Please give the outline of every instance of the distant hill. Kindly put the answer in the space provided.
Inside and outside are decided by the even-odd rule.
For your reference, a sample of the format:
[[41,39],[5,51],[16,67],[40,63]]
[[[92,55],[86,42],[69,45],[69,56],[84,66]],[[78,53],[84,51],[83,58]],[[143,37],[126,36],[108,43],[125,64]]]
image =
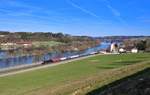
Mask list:
[[104,37],[95,37],[95,39],[100,39],[101,41],[110,42],[121,42],[126,39],[143,39],[150,38],[150,36],[106,36]]
[[21,40],[26,41],[50,41],[48,40],[56,41],[60,42],[69,43],[73,41],[81,41],[85,40],[83,41],[90,40],[95,40],[91,37],[85,36],[73,36],[66,34],[60,33],[44,32],[14,32],[4,31],[0,31],[0,42],[16,42]]

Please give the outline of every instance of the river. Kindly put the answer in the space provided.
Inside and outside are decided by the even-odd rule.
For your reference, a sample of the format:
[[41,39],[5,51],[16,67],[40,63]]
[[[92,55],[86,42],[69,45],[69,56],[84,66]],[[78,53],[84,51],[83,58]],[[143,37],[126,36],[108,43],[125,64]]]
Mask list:
[[109,43],[101,43],[101,44],[92,48],[89,48],[83,51],[69,52],[62,53],[58,52],[47,53],[47,54],[39,56],[27,55],[29,56],[21,56],[7,57],[10,55],[6,55],[8,54],[4,51],[0,51],[0,69],[5,68],[12,67],[25,64],[32,64],[34,63],[43,61],[48,60],[51,58],[59,56],[57,57],[68,57],[74,55],[86,55],[91,53],[92,52],[96,52],[101,50],[104,49],[109,48],[107,47],[111,44]]

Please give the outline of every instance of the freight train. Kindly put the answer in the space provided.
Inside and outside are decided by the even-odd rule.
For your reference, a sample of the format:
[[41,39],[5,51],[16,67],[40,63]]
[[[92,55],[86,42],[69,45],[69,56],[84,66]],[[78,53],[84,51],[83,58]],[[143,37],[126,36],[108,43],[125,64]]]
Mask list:
[[46,64],[55,63],[68,60],[75,59],[81,57],[92,55],[98,54],[98,52],[92,52],[88,54],[79,54],[66,57],[58,57],[50,58],[49,60],[45,60],[41,63],[43,64]]

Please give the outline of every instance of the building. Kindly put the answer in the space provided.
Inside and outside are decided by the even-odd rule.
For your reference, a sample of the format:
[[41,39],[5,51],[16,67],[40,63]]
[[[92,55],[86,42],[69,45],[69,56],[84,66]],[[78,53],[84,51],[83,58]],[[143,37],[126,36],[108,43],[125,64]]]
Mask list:
[[27,48],[32,47],[32,43],[30,42],[17,42],[16,44],[21,47]]
[[131,53],[138,53],[138,49],[137,48],[133,48],[132,50],[131,48]]
[[5,37],[7,35],[0,35],[1,38]]
[[126,53],[126,50],[124,48],[120,48],[119,51],[121,53]]
[[118,44],[116,43],[112,43],[110,47],[110,52],[114,53],[118,53],[119,49],[118,48]]
[[1,43],[0,47],[1,47],[2,50],[10,50],[17,49],[17,44],[15,43]]

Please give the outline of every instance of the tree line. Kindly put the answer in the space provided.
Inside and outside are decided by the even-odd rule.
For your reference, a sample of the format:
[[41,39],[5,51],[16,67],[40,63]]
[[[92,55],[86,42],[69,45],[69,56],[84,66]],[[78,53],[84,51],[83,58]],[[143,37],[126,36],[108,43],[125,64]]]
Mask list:
[[0,35],[1,35],[0,39],[0,43],[11,42],[26,42],[43,41],[54,41],[63,43],[63,44],[50,47],[48,46],[32,47],[34,46],[27,48],[20,48],[16,50],[9,50],[9,51],[12,55],[17,54],[35,54],[33,55],[41,54],[39,55],[44,54],[48,52],[56,51],[65,52],[65,51],[84,50],[87,48],[96,46],[96,45],[100,44],[100,40],[91,37],[85,36],[73,36],[66,34],[60,33],[44,32],[13,32],[4,31],[0,31]]
[[146,38],[144,39],[132,39],[124,40],[124,44],[128,47],[129,46],[133,46],[137,48],[138,50],[150,52],[150,38]]
[[0,31],[0,35],[3,35],[3,37],[0,37],[0,42],[11,42],[26,41],[47,41],[51,40],[52,41],[56,41],[65,43],[69,43],[75,41],[81,41],[85,40],[83,41],[87,40],[90,41],[88,40],[93,40],[93,38],[92,37],[82,36],[73,36],[66,34],[60,33],[44,32],[12,32],[4,31]]

